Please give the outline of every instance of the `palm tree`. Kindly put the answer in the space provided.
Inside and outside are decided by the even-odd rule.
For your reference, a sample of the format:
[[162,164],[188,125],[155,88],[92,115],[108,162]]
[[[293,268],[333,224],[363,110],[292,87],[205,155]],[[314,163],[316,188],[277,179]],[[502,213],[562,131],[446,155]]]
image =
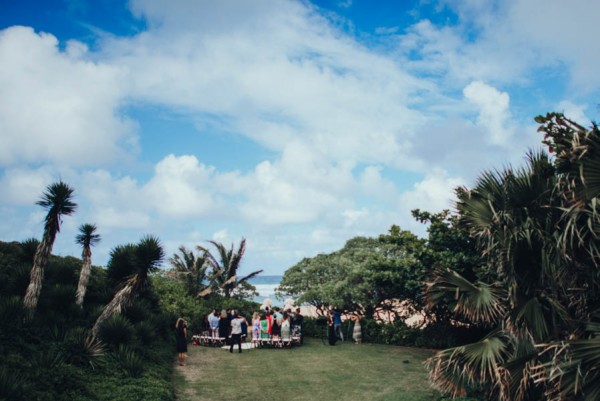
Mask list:
[[193,251],[189,250],[183,246],[179,246],[179,254],[175,253],[173,257],[169,258],[169,262],[173,268],[168,274],[174,278],[185,282],[187,290],[190,295],[196,295],[205,289],[204,281],[206,280],[206,273],[209,266],[207,262],[207,256],[205,251],[200,256],[196,256]]
[[95,234],[97,227],[93,224],[84,224],[79,227],[80,233],[76,238],[76,243],[83,247],[82,256],[82,266],[80,274],[79,281],[76,293],[76,304],[81,307],[83,307],[83,303],[91,270],[91,258],[92,256],[91,247],[100,241],[100,234]]
[[36,251],[30,276],[30,282],[27,288],[24,300],[24,305],[30,317],[35,312],[39,298],[43,281],[44,271],[49,259],[57,233],[60,231],[61,215],[70,215],[75,212],[77,205],[72,200],[73,189],[63,182],[59,181],[48,186],[41,198],[36,204],[41,206],[47,209],[43,238]]
[[238,269],[240,268],[241,260],[245,252],[246,246],[246,239],[241,240],[238,250],[235,252],[233,243],[231,247],[228,251],[223,244],[215,241],[208,241],[216,247],[220,260],[218,261],[208,249],[197,245],[197,249],[205,254],[208,264],[212,270],[212,274],[210,275],[211,287],[200,292],[199,296],[205,296],[216,290],[222,293],[226,298],[230,298],[235,290],[244,285],[251,278],[263,272],[263,270],[255,271],[241,278],[237,278]]
[[149,286],[149,273],[157,269],[164,257],[164,252],[158,238],[151,236],[145,236],[136,246],[132,248],[133,253],[130,259],[134,265],[135,273],[127,278],[98,318],[95,323],[92,330],[92,336],[96,337],[103,322],[115,314],[119,314],[134,301],[139,294]]
[[600,227],[598,196],[600,192],[600,133],[595,126],[589,131],[557,114],[536,118],[546,135],[544,141],[557,156],[553,162],[545,153],[530,154],[528,167],[518,170],[508,168],[503,171],[484,173],[471,190],[459,189],[457,206],[462,223],[478,241],[481,250],[487,258],[487,267],[495,281],[471,282],[449,270],[439,271],[427,287],[426,296],[433,305],[447,293],[453,294],[456,302],[456,311],[477,320],[494,324],[497,328],[480,342],[438,352],[429,362],[432,379],[441,389],[454,395],[462,395],[469,386],[483,385],[489,398],[504,400],[597,400],[600,395],[600,373],[597,368],[600,357],[600,342],[594,338],[600,331],[600,325],[597,306],[600,302],[600,255],[597,237]]

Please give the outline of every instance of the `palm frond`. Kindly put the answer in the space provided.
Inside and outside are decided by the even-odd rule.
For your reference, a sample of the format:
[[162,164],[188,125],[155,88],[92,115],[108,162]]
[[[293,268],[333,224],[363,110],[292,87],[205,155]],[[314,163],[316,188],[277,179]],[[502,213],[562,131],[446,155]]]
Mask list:
[[435,271],[434,281],[426,283],[425,295],[427,300],[430,305],[434,305],[443,300],[449,295],[452,295],[456,304],[455,311],[475,321],[490,323],[496,322],[505,315],[505,308],[503,302],[506,296],[502,290],[481,282],[474,284],[457,273],[449,269]]
[[489,390],[497,398],[503,400],[509,400],[509,378],[506,370],[502,367],[508,356],[509,346],[508,341],[501,333],[495,332],[485,338],[479,342],[449,349],[438,352],[425,363],[430,371],[430,377],[435,386],[444,393],[448,393],[455,397],[465,395],[467,389],[481,383],[486,383]]

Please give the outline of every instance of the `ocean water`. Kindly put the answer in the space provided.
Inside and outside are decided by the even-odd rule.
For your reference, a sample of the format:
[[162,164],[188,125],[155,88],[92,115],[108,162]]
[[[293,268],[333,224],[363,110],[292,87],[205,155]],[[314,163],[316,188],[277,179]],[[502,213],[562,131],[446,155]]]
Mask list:
[[255,286],[259,295],[252,300],[256,302],[261,303],[267,298],[271,299],[273,306],[283,306],[285,299],[290,297],[277,298],[275,294],[275,288],[279,286],[282,276],[259,276],[249,280],[250,283]]

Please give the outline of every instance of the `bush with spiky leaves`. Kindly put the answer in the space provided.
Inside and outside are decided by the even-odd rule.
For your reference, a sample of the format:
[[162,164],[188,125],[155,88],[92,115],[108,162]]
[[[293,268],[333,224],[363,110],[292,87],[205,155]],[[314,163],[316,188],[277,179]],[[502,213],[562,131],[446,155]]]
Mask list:
[[134,378],[137,378],[141,376],[144,370],[144,361],[138,353],[133,349],[123,344],[120,344],[113,354],[114,358],[125,373]]
[[63,351],[66,355],[66,359],[70,364],[81,367],[88,366],[94,369],[101,363],[106,351],[104,345],[97,339],[91,338],[89,330],[79,327],[71,330],[67,333],[63,346]]
[[114,315],[109,318],[100,326],[99,335],[100,339],[106,344],[116,349],[120,345],[132,345],[135,339],[135,330],[133,324],[125,317],[121,315]]
[[22,298],[15,296],[10,297],[4,297],[0,298],[0,326],[2,326],[4,331],[12,331],[18,329],[20,325],[24,311],[23,309]]
[[25,381],[23,377],[16,371],[10,369],[4,366],[0,366],[0,400],[18,400],[23,399],[24,389],[25,385]]

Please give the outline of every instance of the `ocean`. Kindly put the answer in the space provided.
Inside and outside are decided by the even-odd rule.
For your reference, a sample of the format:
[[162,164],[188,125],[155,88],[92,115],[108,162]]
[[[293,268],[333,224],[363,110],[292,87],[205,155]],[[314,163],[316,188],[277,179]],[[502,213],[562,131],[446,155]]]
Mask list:
[[261,304],[266,298],[270,298],[273,302],[273,306],[283,306],[285,298],[281,299],[275,296],[275,288],[279,286],[282,276],[278,275],[260,275],[248,280],[251,284],[255,286],[259,295],[252,300]]

